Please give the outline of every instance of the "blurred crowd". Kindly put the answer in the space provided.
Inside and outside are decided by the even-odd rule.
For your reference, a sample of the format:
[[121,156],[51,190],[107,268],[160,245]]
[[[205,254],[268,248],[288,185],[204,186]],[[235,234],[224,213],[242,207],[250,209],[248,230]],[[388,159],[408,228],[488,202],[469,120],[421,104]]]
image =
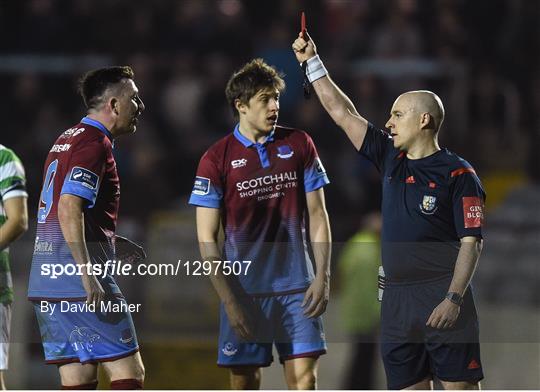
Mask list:
[[281,1],[233,0],[38,0],[16,1],[0,0],[0,83],[4,90],[0,114],[3,121],[1,143],[14,149],[22,159],[27,171],[31,207],[36,205],[45,157],[58,134],[78,122],[85,112],[81,101],[76,94],[76,80],[85,70],[103,65],[128,64],[134,68],[138,87],[146,107],[135,136],[119,138],[115,150],[122,186],[121,220],[128,216],[143,224],[155,210],[185,209],[199,158],[210,145],[233,130],[234,122],[223,93],[229,75],[253,57],[261,57],[284,73],[288,88],[281,100],[280,124],[307,130],[312,135],[333,184],[327,190],[327,200],[336,240],[345,240],[357,227],[359,215],[380,206],[379,176],[369,162],[359,158],[339,129],[331,122],[315,97],[305,101],[301,87],[302,75],[290,47],[299,30],[300,10],[306,10],[308,29],[334,79],[352,99],[360,113],[382,129],[395,96],[408,89],[431,89],[441,96],[448,112],[440,143],[468,159],[483,177],[502,170],[528,174],[530,179],[538,182],[540,137],[540,73],[538,65],[540,42],[540,2],[523,0],[285,0]]

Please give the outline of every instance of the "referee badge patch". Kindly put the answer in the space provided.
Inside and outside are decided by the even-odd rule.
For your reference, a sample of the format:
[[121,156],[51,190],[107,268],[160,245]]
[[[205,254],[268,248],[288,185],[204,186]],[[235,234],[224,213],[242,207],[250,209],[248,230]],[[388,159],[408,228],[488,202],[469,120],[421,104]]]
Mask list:
[[428,195],[424,195],[423,198],[422,202],[419,206],[422,213],[429,215],[434,214],[438,207],[436,206],[437,198],[434,196]]

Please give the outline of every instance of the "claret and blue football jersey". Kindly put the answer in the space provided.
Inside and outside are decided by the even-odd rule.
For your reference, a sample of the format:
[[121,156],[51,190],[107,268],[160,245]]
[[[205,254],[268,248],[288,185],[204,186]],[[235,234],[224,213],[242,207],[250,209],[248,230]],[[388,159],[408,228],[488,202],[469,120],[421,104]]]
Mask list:
[[[42,189],[38,209],[36,237],[29,284],[28,296],[31,300],[64,298],[75,299],[86,299],[86,293],[82,285],[80,274],[63,273],[53,279],[50,273],[52,264],[77,265],[62,233],[58,217],[58,205],[61,194],[71,194],[82,198],[87,202],[84,209],[85,237],[92,262],[101,263],[114,257],[114,239],[119,205],[120,189],[116,165],[112,151],[112,136],[102,124],[85,116],[80,123],[62,133],[51,148],[45,163]],[[107,294],[121,294],[112,276],[108,275],[103,279],[97,276]],[[67,268],[66,272],[73,271]]]
[[382,239],[382,260],[386,276],[390,280],[421,281],[452,275],[460,246],[459,239],[468,236],[482,237],[483,211],[485,196],[480,180],[472,167],[468,162],[444,148],[427,157],[412,160],[393,146],[392,138],[382,130],[378,130],[370,123],[363,144],[359,152],[373,162],[380,172],[383,186],[382,214],[383,218]]
[[201,159],[189,203],[197,206],[221,209],[222,222],[225,234],[224,259],[232,261],[252,261],[246,274],[242,273],[238,277],[245,291],[251,294],[268,294],[292,292],[307,288],[313,278],[313,268],[307,247],[306,230],[306,193],[314,191],[329,183],[326,173],[311,139],[305,132],[277,126],[263,143],[254,143],[241,134],[238,125],[235,130],[208,149]]

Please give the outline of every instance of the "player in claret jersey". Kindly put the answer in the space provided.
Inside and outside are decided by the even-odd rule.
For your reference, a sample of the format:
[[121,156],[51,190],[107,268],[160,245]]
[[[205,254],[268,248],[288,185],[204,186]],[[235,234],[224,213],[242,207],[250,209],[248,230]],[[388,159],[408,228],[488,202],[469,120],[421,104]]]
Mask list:
[[333,119],[345,132],[358,152],[372,161],[381,173],[383,196],[382,261],[387,281],[383,297],[381,313],[381,348],[389,389],[430,389],[432,378],[438,378],[445,389],[478,389],[483,375],[480,356],[478,321],[470,283],[482,249],[483,210],[485,195],[480,180],[469,163],[447,149],[438,147],[438,135],[445,116],[444,106],[438,96],[429,91],[410,91],[399,96],[393,104],[386,126],[391,134],[377,129],[359,114],[352,103],[330,78],[309,36],[301,33],[292,45],[298,61],[305,64],[306,74],[324,107]]
[[[79,123],[61,134],[52,147],[45,162],[43,183],[38,210],[36,239],[28,292],[29,299],[33,301],[41,332],[46,362],[58,365],[63,387],[74,389],[95,389],[97,385],[97,364],[101,363],[111,381],[111,389],[139,389],[143,386],[144,369],[130,312],[103,312],[101,306],[106,303],[122,304],[126,302],[111,274],[97,276],[85,268],[80,268],[81,274],[74,274],[77,266],[102,264],[115,258],[115,248],[124,239],[115,235],[120,194],[119,178],[112,150],[114,138],[135,132],[138,118],[144,107],[133,79],[135,75],[129,66],[116,66],[90,71],[81,80],[79,89],[89,113]],[[65,302],[75,306],[66,307]]]
[[[323,188],[329,181],[310,137],[303,131],[277,126],[280,93],[284,88],[284,82],[275,69],[256,58],[232,76],[226,88],[226,96],[239,122],[231,133],[209,148],[200,161],[190,203],[197,206],[197,231],[203,260],[250,261],[240,273],[227,274],[227,267],[216,268],[213,284],[222,301],[218,357],[218,365],[230,368],[232,389],[255,389],[260,387],[261,367],[269,366],[272,361],[272,345],[276,345],[289,387],[303,389],[316,388],[317,359],[326,349],[321,318],[328,302],[330,266],[330,227],[325,207]],[[217,247],[220,222],[224,228],[225,240],[223,253]],[[311,241],[316,269],[315,274],[308,248],[308,237]]]

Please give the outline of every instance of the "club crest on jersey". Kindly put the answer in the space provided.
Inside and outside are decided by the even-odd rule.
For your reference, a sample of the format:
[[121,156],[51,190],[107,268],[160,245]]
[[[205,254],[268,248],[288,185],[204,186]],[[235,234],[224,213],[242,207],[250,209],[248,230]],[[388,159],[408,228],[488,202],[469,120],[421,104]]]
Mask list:
[[283,159],[287,159],[291,158],[294,154],[294,152],[290,146],[288,145],[277,146],[278,153],[277,154],[278,157]]
[[436,203],[437,199],[435,196],[428,195],[424,195],[423,198],[422,202],[419,206],[422,213],[429,215],[434,214],[437,209]]
[[231,164],[233,168],[234,169],[246,166],[247,162],[247,159],[243,158],[241,159],[239,159],[231,161]]
[[222,350],[223,354],[227,356],[232,356],[236,354],[238,350],[234,347],[233,343],[229,342],[227,342]]

